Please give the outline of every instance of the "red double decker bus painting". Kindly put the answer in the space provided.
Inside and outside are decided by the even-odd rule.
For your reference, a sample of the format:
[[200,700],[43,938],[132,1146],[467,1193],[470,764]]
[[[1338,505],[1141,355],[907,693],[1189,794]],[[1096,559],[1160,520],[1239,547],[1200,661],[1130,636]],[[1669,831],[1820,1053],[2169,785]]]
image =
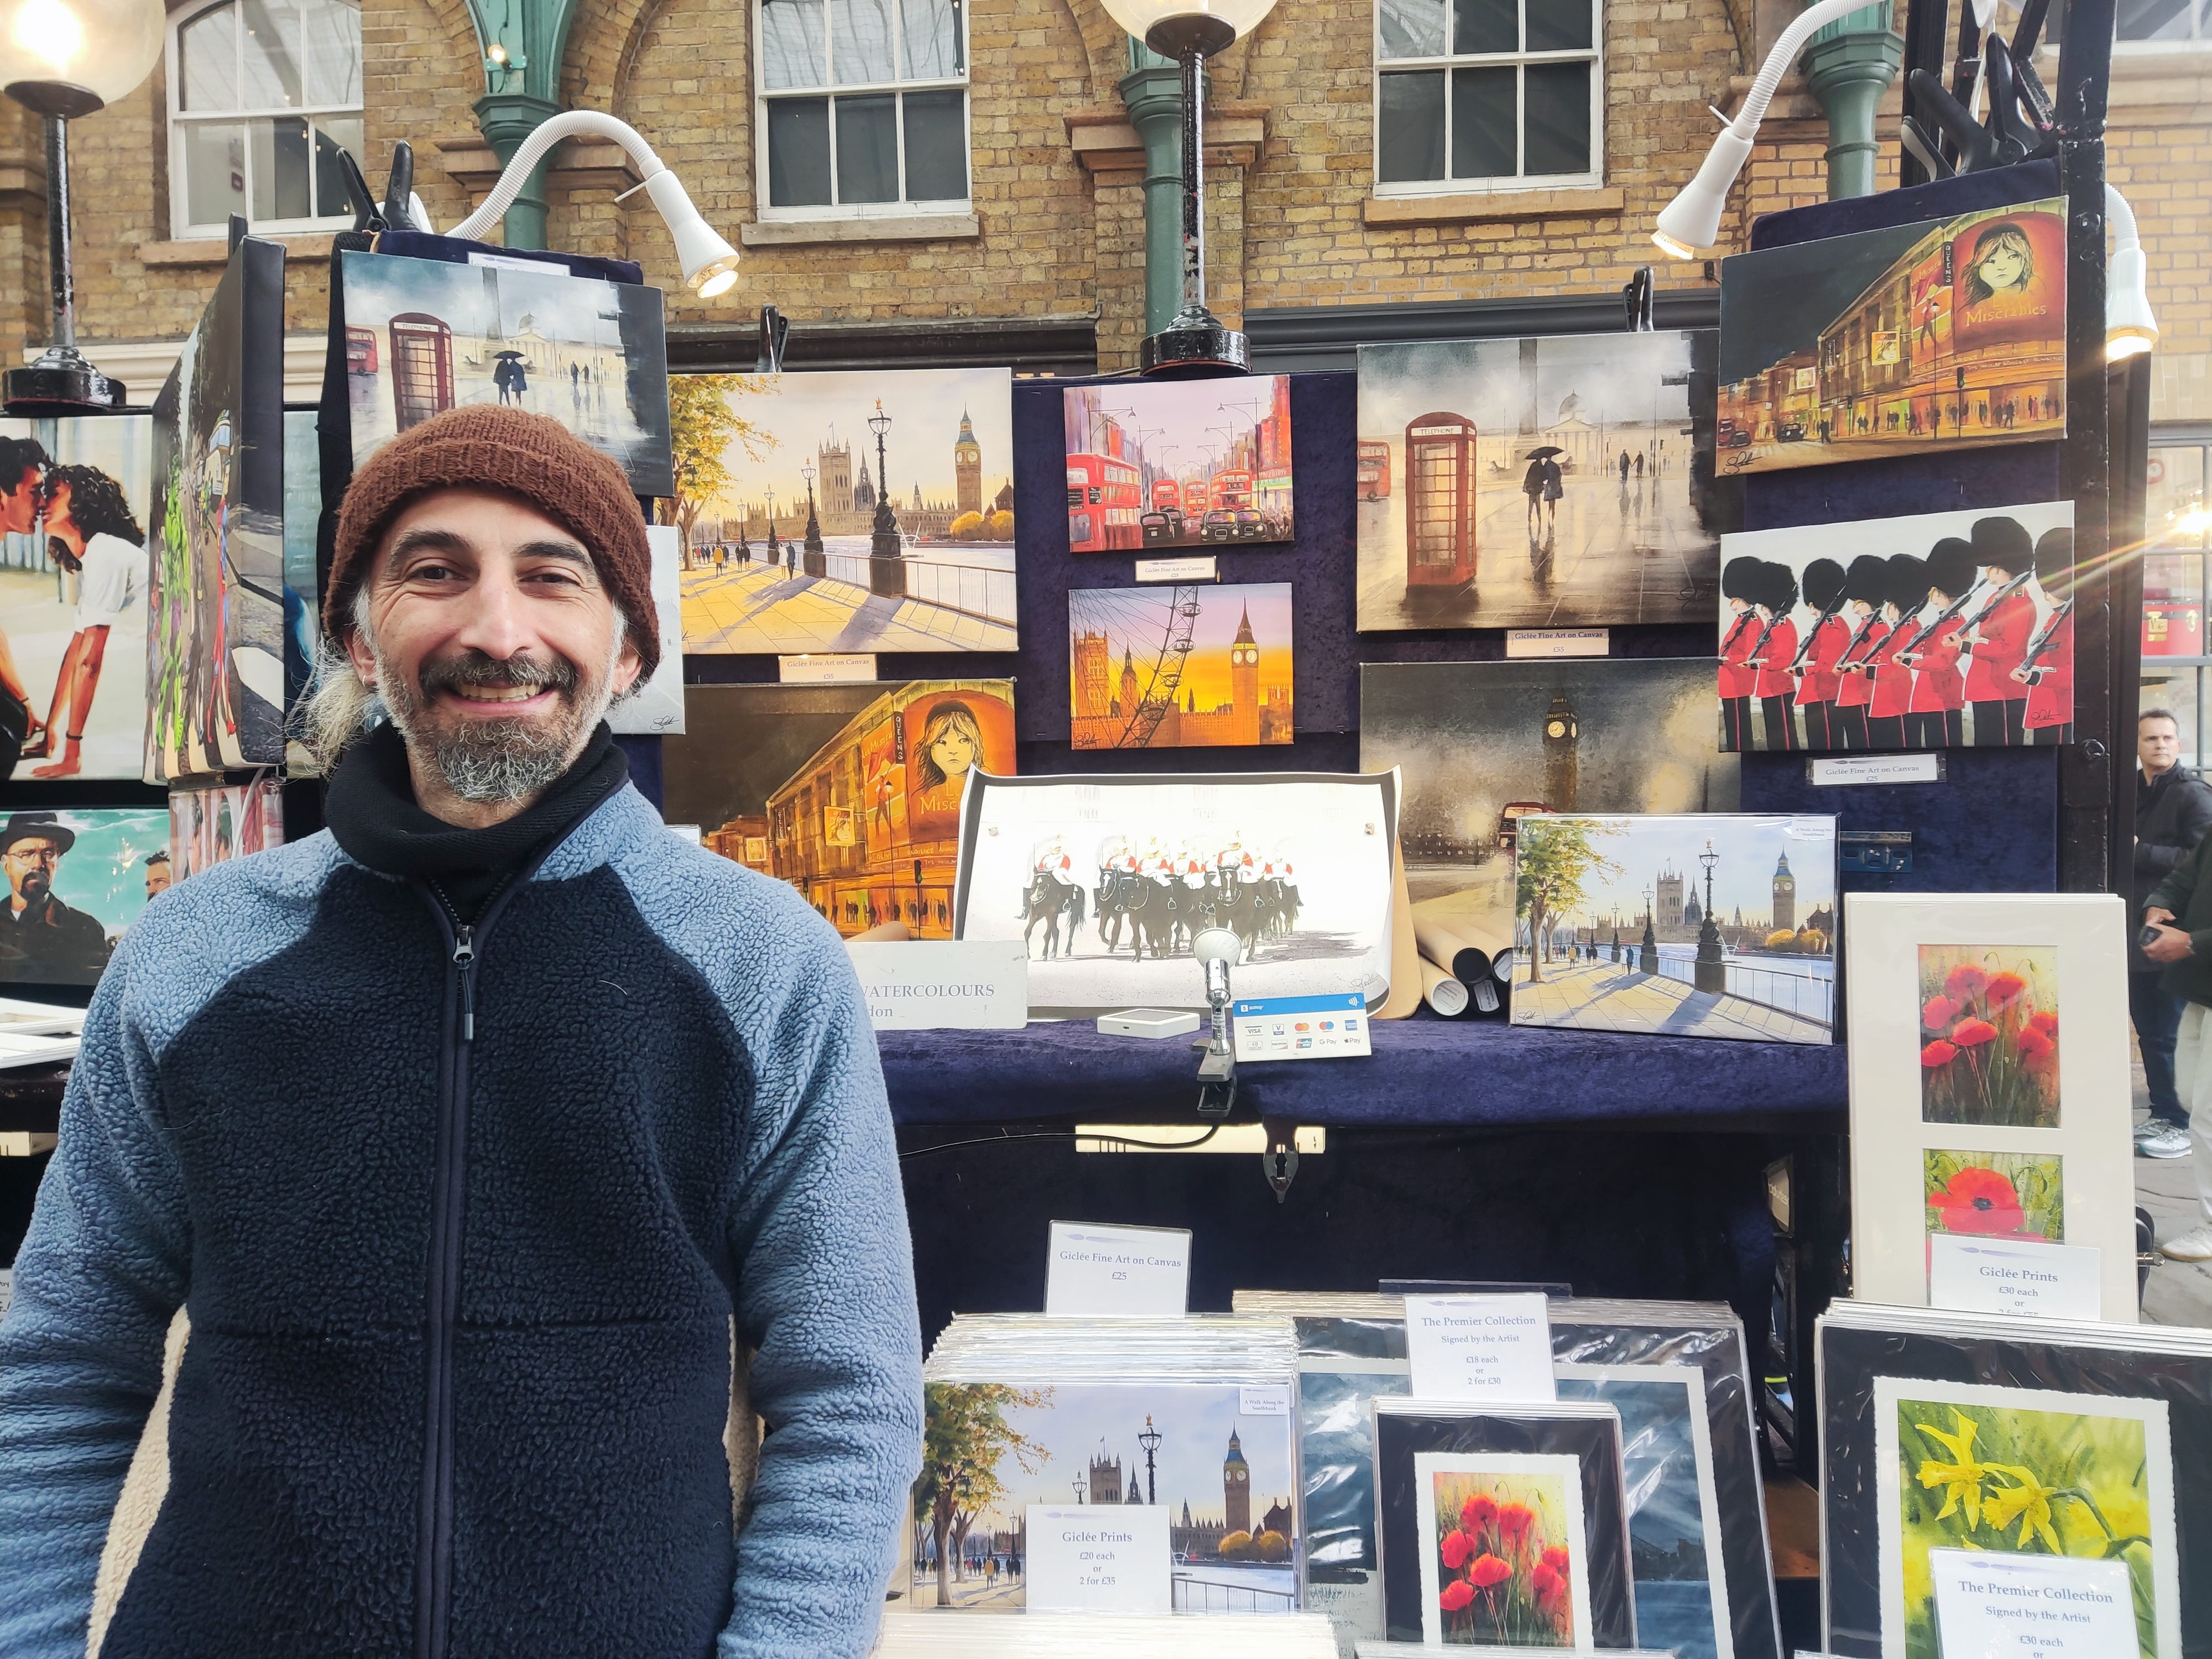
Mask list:
[[1248,507],[1252,505],[1253,476],[1249,471],[1225,470],[1215,474],[1212,481],[1210,506],[1218,508],[1237,508]]
[[1140,472],[1134,465],[1114,457],[1093,453],[1077,453],[1067,456],[1067,499],[1071,551],[1092,552],[1132,549],[1140,545],[1144,494]]
[[1372,501],[1388,498],[1391,492],[1391,466],[1390,448],[1387,441],[1377,439],[1360,439],[1358,444],[1357,494],[1360,500]]
[[1179,513],[1182,508],[1181,492],[1177,483],[1173,478],[1160,478],[1154,482],[1152,506],[1155,511]]

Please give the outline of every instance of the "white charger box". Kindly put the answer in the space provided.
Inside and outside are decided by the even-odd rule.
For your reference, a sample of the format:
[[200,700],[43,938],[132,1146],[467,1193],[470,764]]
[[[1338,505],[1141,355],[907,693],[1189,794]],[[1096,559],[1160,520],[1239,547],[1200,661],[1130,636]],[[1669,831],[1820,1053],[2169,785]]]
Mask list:
[[1137,1007],[1097,1017],[1097,1028],[1101,1034],[1152,1039],[1164,1039],[1196,1031],[1201,1024],[1200,1016],[1192,1012]]

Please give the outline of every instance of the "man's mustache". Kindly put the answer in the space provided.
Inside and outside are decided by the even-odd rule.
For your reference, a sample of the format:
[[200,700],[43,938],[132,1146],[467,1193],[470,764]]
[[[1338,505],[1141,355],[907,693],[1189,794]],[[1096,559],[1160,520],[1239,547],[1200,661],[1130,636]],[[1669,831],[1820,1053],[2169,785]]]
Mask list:
[[424,664],[417,677],[426,699],[443,691],[459,691],[469,687],[521,688],[553,688],[566,695],[574,693],[581,678],[574,665],[559,656],[544,662],[525,656],[501,660],[471,647],[454,656]]
[[34,871],[24,876],[21,883],[21,894],[26,902],[34,902],[46,895],[50,890],[50,879],[42,872]]

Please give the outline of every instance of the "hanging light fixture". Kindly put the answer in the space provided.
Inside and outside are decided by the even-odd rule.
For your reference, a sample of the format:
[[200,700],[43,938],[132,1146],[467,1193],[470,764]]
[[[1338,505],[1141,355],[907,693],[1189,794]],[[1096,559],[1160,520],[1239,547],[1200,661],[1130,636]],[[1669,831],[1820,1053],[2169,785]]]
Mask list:
[[119,406],[125,401],[126,388],[96,370],[76,349],[68,172],[68,121],[95,112],[129,94],[145,80],[161,52],[165,24],[163,0],[0,0],[0,90],[43,118],[45,126],[51,326],[49,343],[38,358],[0,378],[0,399],[13,415],[59,414]]
[[2115,246],[2108,267],[2106,317],[2108,362],[2152,351],[2160,336],[2148,297],[2146,263],[2133,210],[2116,187],[2106,184],[2106,217],[2114,230]]
[[1244,334],[1227,328],[1212,315],[1206,304],[1203,185],[1203,64],[1256,27],[1272,9],[1274,0],[1221,0],[1194,5],[1191,0],[1103,0],[1113,21],[1157,53],[1177,60],[1182,73],[1182,306],[1165,329],[1142,341],[1139,369],[1147,375],[1188,376],[1249,372],[1249,347]]

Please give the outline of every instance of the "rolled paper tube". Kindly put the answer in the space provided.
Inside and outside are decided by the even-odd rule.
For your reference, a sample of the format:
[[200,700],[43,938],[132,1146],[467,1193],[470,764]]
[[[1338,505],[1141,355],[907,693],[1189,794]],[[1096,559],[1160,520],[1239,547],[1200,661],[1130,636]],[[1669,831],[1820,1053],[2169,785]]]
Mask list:
[[1491,974],[1491,953],[1460,927],[1415,915],[1414,933],[1425,958],[1446,968],[1463,983],[1470,985]]
[[1497,982],[1486,981],[1473,988],[1471,994],[1474,1016],[1477,1018],[1494,1017],[1504,1010],[1506,999]]
[[1424,956],[1420,961],[1424,999],[1434,1012],[1446,1018],[1456,1017],[1465,1012],[1470,997],[1468,988],[1457,978]]
[[1510,985],[1516,957],[1516,953],[1509,949],[1493,954],[1492,966],[1494,977],[1499,984]]

